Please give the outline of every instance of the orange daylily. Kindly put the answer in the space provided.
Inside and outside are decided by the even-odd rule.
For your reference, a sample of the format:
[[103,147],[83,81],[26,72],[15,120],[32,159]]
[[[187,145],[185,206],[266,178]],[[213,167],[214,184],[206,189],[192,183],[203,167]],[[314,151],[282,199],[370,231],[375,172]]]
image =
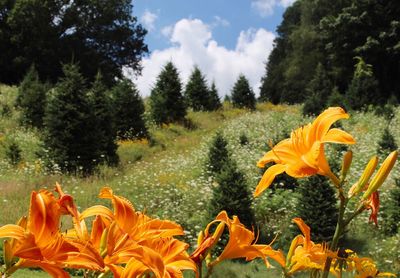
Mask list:
[[[226,259],[244,258],[248,261],[258,258],[263,258],[268,268],[270,265],[267,259],[268,257],[278,262],[284,268],[284,257],[281,251],[274,250],[270,245],[255,244],[256,239],[254,233],[246,228],[240,221],[237,216],[233,216],[233,220],[229,218],[226,211],[221,211],[217,216],[214,221],[208,224],[205,231],[205,236],[202,242],[200,242],[198,248],[192,253],[192,258],[196,260],[202,255],[204,255],[214,246],[221,236],[224,226],[226,225],[229,231],[229,241],[222,252],[210,265],[214,265]],[[217,222],[224,223],[225,225],[218,226],[217,230],[212,237],[208,236],[210,226]]]
[[346,252],[350,254],[346,259],[347,264],[347,268],[346,271],[351,272],[351,271],[355,271],[355,278],[386,277],[397,277],[394,274],[386,272],[379,272],[379,271],[376,266],[372,259],[365,257],[358,257],[357,254],[350,250],[346,250]]
[[354,138],[346,132],[336,128],[331,128],[331,125],[339,119],[346,119],[350,117],[341,107],[331,107],[322,112],[314,121],[314,122],[292,131],[291,137],[282,141],[272,148],[272,150],[266,153],[262,159],[258,162],[257,167],[264,168],[267,163],[272,162],[276,164],[268,168],[256,188],[254,196],[260,195],[264,190],[268,188],[276,176],[284,172],[293,177],[300,178],[318,174],[330,177],[338,186],[340,180],[332,173],[325,157],[324,147],[324,143],[355,144]]
[[322,244],[316,244],[311,241],[310,228],[301,218],[294,218],[293,221],[297,224],[303,235],[299,235],[294,238],[292,242],[287,256],[287,260],[286,264],[289,269],[289,274],[304,270],[314,269],[323,270],[328,257],[334,257],[337,255],[335,253],[327,249],[326,245]]
[[96,216],[93,223],[90,240],[104,259],[106,270],[113,272],[114,277],[130,277],[148,272],[152,273],[157,277],[182,277],[178,274],[184,269],[190,269],[196,271],[196,266],[185,250],[189,247],[184,243],[172,238],[172,236],[184,234],[181,226],[173,222],[164,220],[153,219],[135,210],[131,202],[123,197],[115,195],[111,188],[105,187],[100,192],[99,197],[105,199],[110,199],[113,205],[114,211],[102,206],[96,206],[89,208],[79,215],[80,220],[92,216]]
[[96,251],[90,244],[76,239],[66,238],[59,232],[60,218],[63,210],[58,199],[56,199],[52,193],[46,190],[41,190],[38,192],[32,192],[29,213],[28,221],[20,221],[19,225],[7,225],[0,228],[0,237],[7,237],[11,238],[8,250],[11,254],[6,255],[8,258],[13,257],[21,258],[15,265],[11,267],[12,271],[22,267],[40,267],[54,277],[69,277],[63,270],[64,267],[89,269],[101,271],[104,265],[102,259]]

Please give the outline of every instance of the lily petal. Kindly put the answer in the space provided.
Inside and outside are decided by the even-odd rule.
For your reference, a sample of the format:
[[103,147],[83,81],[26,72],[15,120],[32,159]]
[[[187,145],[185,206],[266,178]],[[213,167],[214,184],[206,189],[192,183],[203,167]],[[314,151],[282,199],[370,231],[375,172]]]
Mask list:
[[254,194],[255,197],[258,196],[266,189],[270,186],[276,176],[284,172],[287,167],[284,165],[280,164],[276,164],[268,168],[261,179],[256,188]]

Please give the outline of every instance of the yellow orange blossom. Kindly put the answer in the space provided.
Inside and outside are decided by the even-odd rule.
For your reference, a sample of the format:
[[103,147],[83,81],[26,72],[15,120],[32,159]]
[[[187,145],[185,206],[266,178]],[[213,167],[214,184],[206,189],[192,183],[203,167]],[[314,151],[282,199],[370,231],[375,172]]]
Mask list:
[[63,268],[67,267],[74,268],[81,268],[101,271],[104,266],[102,259],[92,245],[78,239],[74,239],[65,237],[59,232],[60,221],[60,217],[63,212],[60,200],[55,198],[53,194],[45,189],[38,192],[32,192],[30,204],[29,215],[26,221],[20,221],[19,225],[7,225],[0,228],[0,237],[7,237],[11,238],[7,251],[11,253],[6,255],[7,258],[18,257],[19,261],[15,265],[10,268],[11,272],[23,267],[40,267],[54,277],[69,277]]
[[[336,256],[335,252],[328,250],[326,245],[322,244],[316,244],[311,241],[310,228],[301,218],[294,218],[293,222],[297,224],[303,235],[299,235],[294,238],[291,244],[287,257],[286,264],[289,270],[288,274],[294,273],[298,271],[309,270],[323,270],[326,261],[328,257],[334,257]],[[334,271],[332,268],[331,270],[333,273]]]
[[[248,261],[258,258],[262,258],[267,266],[268,268],[270,265],[266,258],[270,258],[278,262],[283,268],[285,264],[285,260],[282,252],[275,250],[269,245],[255,244],[256,239],[253,232],[247,229],[240,221],[237,216],[233,216],[233,220],[229,218],[226,211],[222,211],[217,216],[214,221],[207,225],[205,234],[208,235],[208,231],[211,225],[216,222],[221,222],[225,224],[229,231],[229,240],[222,253],[210,264],[214,265],[226,259],[244,258]],[[201,242],[198,248],[191,256],[199,257],[198,250],[207,250]],[[213,243],[209,239],[210,237],[206,236],[203,242],[207,242],[207,246]],[[219,237],[214,239],[219,240]]]
[[347,264],[347,268],[346,271],[349,272],[354,271],[355,273],[355,278],[364,278],[385,277],[397,277],[394,274],[386,272],[379,272],[373,260],[367,257],[358,257],[357,254],[350,250],[346,250],[346,253],[350,254],[346,259]]
[[332,173],[325,157],[324,147],[324,143],[354,144],[356,142],[351,135],[337,128],[331,128],[331,125],[339,119],[346,119],[350,116],[340,107],[331,107],[322,112],[314,121],[314,122],[292,131],[291,137],[280,142],[269,151],[264,156],[256,165],[263,169],[267,163],[274,162],[275,164],[267,169],[253,194],[257,196],[270,186],[276,175],[286,172],[289,175],[296,178],[300,178],[318,174],[330,177],[338,186],[340,180]]
[[100,191],[99,197],[112,200],[114,211],[102,206],[95,206],[87,209],[79,215],[80,220],[84,219],[90,216],[96,216],[93,223],[90,238],[91,243],[95,246],[99,253],[103,256],[106,270],[113,272],[114,277],[128,277],[145,272],[151,272],[157,277],[181,277],[181,275],[173,276],[185,269],[196,271],[196,264],[191,260],[186,252],[188,245],[172,238],[174,235],[182,235],[183,231],[182,227],[173,222],[165,220],[153,219],[141,213],[136,211],[130,201],[120,196],[115,195],[111,188],[105,187]]

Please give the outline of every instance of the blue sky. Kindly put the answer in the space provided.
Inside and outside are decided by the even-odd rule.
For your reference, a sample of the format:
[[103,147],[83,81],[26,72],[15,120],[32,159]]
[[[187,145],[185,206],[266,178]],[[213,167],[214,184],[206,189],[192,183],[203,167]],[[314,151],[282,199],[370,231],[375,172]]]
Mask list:
[[209,82],[215,81],[221,97],[230,93],[230,90],[239,74],[245,74],[254,90],[258,94],[259,80],[264,73],[265,63],[272,48],[276,27],[281,21],[283,12],[294,0],[163,0],[137,0],[133,2],[135,15],[148,31],[146,39],[151,54],[143,60],[143,69],[142,76],[134,78],[143,97],[149,95],[156,78],[164,64],[171,60],[179,70],[183,84],[185,84],[194,65],[198,66],[206,76]]

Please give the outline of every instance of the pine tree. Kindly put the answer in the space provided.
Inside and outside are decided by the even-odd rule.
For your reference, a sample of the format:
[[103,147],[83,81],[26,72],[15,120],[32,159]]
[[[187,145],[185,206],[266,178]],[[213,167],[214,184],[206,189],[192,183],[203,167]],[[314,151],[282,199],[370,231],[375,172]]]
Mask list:
[[334,86],[331,93],[328,98],[327,101],[327,107],[336,107],[338,106],[347,109],[344,97],[339,91],[338,87],[336,86]]
[[58,165],[64,172],[77,172],[85,174],[89,174],[93,172],[95,166],[98,161],[98,142],[95,119],[87,92],[85,81],[80,73],[77,65],[73,64],[63,66],[64,76],[58,83],[49,98],[44,121],[46,129],[45,133],[44,142],[50,160]]
[[255,222],[254,213],[251,207],[252,203],[250,190],[249,190],[243,173],[238,170],[236,165],[233,161],[229,161],[226,165],[224,165],[221,172],[216,176],[215,180],[218,185],[213,188],[213,194],[210,203],[209,213],[212,220],[220,211],[225,210],[231,216],[235,215],[239,217],[240,221],[247,227],[250,228],[254,227]]
[[394,235],[400,231],[400,179],[395,179],[395,187],[389,191],[389,197],[383,208],[383,214],[384,222],[383,229],[387,235]]
[[112,90],[112,95],[114,99],[115,122],[118,138],[125,139],[144,138],[148,137],[148,133],[143,116],[145,109],[144,104],[134,83],[133,83],[127,79],[122,79]]
[[210,219],[214,218],[220,211],[225,210],[231,216],[235,215],[239,217],[240,221],[249,228],[253,227],[255,223],[254,213],[251,207],[252,202],[250,193],[243,173],[238,170],[236,164],[232,159],[227,148],[227,142],[221,134],[217,133],[212,142],[209,149],[207,168],[211,173],[218,185],[213,188],[213,193],[209,208],[209,215]]
[[189,107],[193,109],[193,111],[203,111],[208,110],[210,100],[210,96],[209,91],[206,80],[199,68],[196,65],[189,78],[189,80],[186,86],[185,94],[185,98],[187,103]]
[[218,93],[215,83],[216,82],[213,82],[209,91],[209,96],[207,110],[210,111],[214,111],[219,109],[223,107],[222,106]]
[[312,240],[319,242],[323,241],[327,241],[331,239],[334,233],[336,225],[337,217],[336,199],[335,192],[327,180],[324,176],[315,175],[301,181],[298,188],[299,196],[297,208],[297,217],[301,217],[311,229]]
[[150,100],[151,114],[153,119],[157,124],[168,123],[179,121],[182,121],[186,115],[186,109],[182,92],[182,87],[178,72],[172,62],[168,62],[164,67],[158,77],[155,86],[151,92]]
[[116,139],[116,133],[113,113],[111,100],[109,92],[107,88],[103,82],[103,77],[99,71],[90,91],[90,97],[91,105],[94,114],[96,127],[95,128],[95,132],[97,132],[98,144],[99,147],[97,157],[101,160],[105,161],[108,165],[117,165],[119,160],[117,153],[116,154],[117,146],[115,141]]
[[303,115],[318,115],[326,106],[327,100],[331,92],[332,88],[331,82],[330,82],[328,77],[321,63],[319,63],[314,74],[313,79],[309,83],[306,90],[308,95],[303,107]]
[[22,111],[22,123],[29,125],[39,128],[43,127],[43,119],[45,110],[46,100],[46,96],[47,86],[41,83],[37,72],[33,64],[32,65],[21,83],[18,90],[18,95],[16,100],[16,104]]
[[214,176],[215,175],[221,172],[223,167],[229,160],[230,159],[227,147],[227,142],[220,132],[218,132],[211,142],[208,153],[207,166],[207,170],[211,172]]
[[354,75],[348,88],[346,94],[346,101],[348,108],[358,110],[370,104],[378,104],[382,101],[380,98],[378,81],[375,78],[372,70],[372,66],[365,63],[361,57],[355,57],[358,61],[355,67]]
[[247,79],[244,75],[240,75],[234,86],[232,90],[231,97],[234,107],[251,109],[253,110],[255,109],[256,101],[254,93],[250,87],[249,83]]
[[378,142],[378,144],[377,153],[385,157],[391,152],[398,149],[398,147],[395,141],[395,139],[393,135],[391,133],[388,127],[388,125],[384,130],[380,139]]

